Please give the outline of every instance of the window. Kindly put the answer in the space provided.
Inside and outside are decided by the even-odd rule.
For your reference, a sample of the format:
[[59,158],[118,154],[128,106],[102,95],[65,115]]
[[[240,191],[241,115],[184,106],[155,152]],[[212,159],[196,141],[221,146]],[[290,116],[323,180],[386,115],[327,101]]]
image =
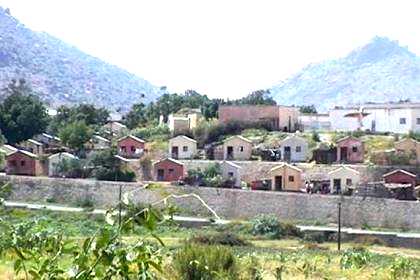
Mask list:
[[235,176],[234,175],[234,173],[232,172],[228,172],[228,176],[231,177]]
[[347,186],[351,186],[352,184],[352,179],[348,178],[346,180],[346,184]]
[[416,120],[416,124],[419,125],[420,125],[420,118],[417,118]]
[[187,152],[188,150],[188,146],[183,146],[183,152]]
[[401,125],[406,124],[406,118],[400,118],[399,122],[401,123],[399,124],[403,124]]
[[289,176],[288,178],[289,182],[294,182],[294,176]]
[[21,166],[25,166],[25,161],[21,161]]
[[125,146],[121,146],[121,148],[120,148],[122,152],[126,152],[126,147]]
[[243,152],[244,151],[244,147],[242,146],[240,146],[239,149],[240,152]]
[[135,146],[131,146],[131,152],[135,152],[136,151],[136,147]]
[[174,172],[174,168],[173,170],[172,168],[168,170],[169,174],[173,174]]
[[358,147],[357,146],[353,146],[352,149],[353,154],[354,153],[358,152]]
[[296,152],[299,153],[301,152],[301,146],[296,146]]

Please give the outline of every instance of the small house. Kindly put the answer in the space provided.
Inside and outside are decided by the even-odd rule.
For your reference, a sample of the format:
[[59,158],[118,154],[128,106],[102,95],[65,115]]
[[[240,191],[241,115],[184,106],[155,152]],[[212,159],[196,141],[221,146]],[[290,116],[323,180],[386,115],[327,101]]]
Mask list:
[[128,130],[127,126],[117,121],[110,121],[104,125],[105,130],[112,136],[118,135],[120,136],[128,132]]
[[359,184],[360,180],[360,174],[357,170],[344,166],[342,166],[338,168],[329,172],[328,175],[330,182],[330,187],[331,193],[342,193],[347,191],[348,189],[356,187]]
[[154,173],[154,177],[156,181],[166,181],[168,182],[182,180],[185,176],[185,171],[184,164],[181,162],[177,160],[171,158],[168,158],[164,159],[154,163],[153,167]]
[[413,188],[416,187],[417,180],[417,176],[414,174],[404,170],[400,169],[389,172],[383,175],[383,178],[385,182],[385,184],[398,184],[411,185]]
[[281,159],[284,161],[291,162],[303,162],[307,160],[308,154],[308,142],[303,138],[296,135],[291,135],[289,136],[288,136],[280,142],[281,155]]
[[40,162],[37,155],[27,151],[23,150],[18,150],[6,156],[6,174],[11,175],[23,175],[34,176],[41,175],[43,170]]
[[34,136],[34,139],[44,144],[46,148],[50,148],[59,147],[61,142],[60,138],[57,137],[46,133],[44,133]]
[[39,156],[44,154],[44,144],[36,140],[32,139],[28,139],[20,144],[20,145],[23,149],[32,153]]
[[364,160],[364,143],[359,139],[352,136],[348,136],[337,140],[337,161],[341,163],[362,163]]
[[230,161],[223,161],[220,163],[220,167],[222,172],[222,176],[224,180],[232,182],[233,186],[236,187],[240,187],[241,181],[241,170],[242,168],[238,165]]
[[118,152],[119,155],[128,158],[138,158],[142,156],[145,150],[145,141],[137,137],[132,135],[128,135],[119,139],[117,142]]
[[192,159],[197,153],[197,141],[188,137],[183,135],[179,135],[169,140],[169,153],[171,158],[178,159]]
[[268,173],[271,179],[271,189],[274,191],[299,191],[303,188],[302,174],[302,170],[292,165],[285,163],[283,163],[271,169]]
[[74,156],[74,155],[67,152],[60,152],[49,156],[48,161],[48,176],[50,177],[54,177],[59,176],[59,174],[58,165],[64,161],[67,161],[78,160],[78,157]]
[[230,137],[223,142],[223,159],[226,160],[249,160],[251,157],[253,145],[252,141],[249,140],[242,136],[238,135]]
[[410,164],[420,164],[420,142],[416,141],[415,139],[409,138],[405,138],[395,143],[395,149],[396,151],[404,154],[409,156],[410,160]]
[[104,150],[110,148],[111,144],[111,141],[101,136],[97,135],[93,135],[91,139],[87,145],[89,150],[93,150],[97,151]]

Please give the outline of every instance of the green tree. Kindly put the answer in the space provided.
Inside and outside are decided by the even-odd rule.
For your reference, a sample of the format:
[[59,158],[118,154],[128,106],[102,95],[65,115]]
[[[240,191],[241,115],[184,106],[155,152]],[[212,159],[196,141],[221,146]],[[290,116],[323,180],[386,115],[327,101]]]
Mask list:
[[316,107],[313,105],[302,105],[304,106],[300,106],[299,109],[301,113],[314,114],[318,113],[317,112]]
[[59,135],[63,143],[70,148],[79,151],[83,149],[85,143],[91,139],[93,133],[90,127],[83,121],[76,121],[65,126],[60,129]]
[[81,104],[74,107],[60,106],[57,110],[57,114],[53,118],[49,127],[49,130],[54,133],[56,133],[64,126],[70,122],[71,123],[78,121],[83,121],[86,125],[91,126],[101,126],[106,123],[109,117],[109,112],[104,108],[96,108],[95,106],[88,104]]
[[240,99],[230,102],[228,100],[227,104],[231,104],[230,103],[238,105],[275,105],[277,104],[275,100],[271,97],[271,92],[268,90],[257,90]]
[[146,106],[142,103],[138,103],[133,105],[131,109],[123,118],[123,120],[125,124],[129,129],[133,129],[139,126],[143,126],[147,123],[146,110]]
[[14,144],[30,138],[35,135],[44,132],[49,122],[49,118],[46,107],[44,105],[33,93],[29,85],[22,79],[18,81],[14,80],[3,90],[6,97],[0,105],[0,129],[6,138],[8,143]]

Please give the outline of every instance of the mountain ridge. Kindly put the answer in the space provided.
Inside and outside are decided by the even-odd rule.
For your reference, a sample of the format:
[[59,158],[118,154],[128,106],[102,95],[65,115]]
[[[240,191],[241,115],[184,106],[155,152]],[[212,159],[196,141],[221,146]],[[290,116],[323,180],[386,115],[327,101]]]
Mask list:
[[300,71],[289,78],[273,86],[270,90],[274,99],[280,104],[291,105],[306,105],[313,104],[321,111],[326,111],[335,106],[343,106],[353,103],[396,101],[407,99],[414,101],[420,101],[420,58],[415,54],[409,51],[407,47],[401,47],[397,41],[392,41],[385,37],[374,37],[369,43],[352,51],[346,57],[309,64]]
[[76,47],[65,42],[44,32],[36,32],[31,30],[11,15],[9,11],[0,7],[0,88],[4,88],[12,79],[24,78],[30,82],[34,90],[42,100],[48,103],[52,107],[82,103],[89,103],[116,111],[116,110],[127,111],[134,103],[142,101],[146,103],[155,100],[160,94],[160,89],[149,82],[119,67],[106,62],[98,58],[83,52]]

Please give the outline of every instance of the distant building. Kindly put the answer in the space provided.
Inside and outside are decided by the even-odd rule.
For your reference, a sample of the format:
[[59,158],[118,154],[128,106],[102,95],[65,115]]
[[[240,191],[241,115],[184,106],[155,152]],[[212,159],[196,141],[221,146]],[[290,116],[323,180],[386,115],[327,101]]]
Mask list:
[[409,138],[405,138],[395,143],[395,149],[397,152],[404,153],[404,154],[409,156],[410,158],[410,164],[420,164],[420,142],[415,140],[416,139]]
[[298,119],[299,121],[300,126],[302,127],[304,131],[309,131],[318,130],[327,131],[331,130],[331,123],[330,119],[329,114],[300,114]]
[[202,116],[200,109],[188,109],[187,111],[183,112],[179,112],[175,114],[170,114],[168,117],[168,121],[167,123],[171,132],[175,134],[179,133],[183,133],[193,129],[197,127],[199,121]]
[[18,150],[10,154],[6,158],[7,163],[6,170],[6,174],[11,175],[23,175],[34,176],[41,175],[43,172],[42,166],[38,158],[38,156],[30,152],[22,150]]
[[188,137],[183,135],[179,135],[169,140],[169,153],[171,158],[178,159],[192,159],[197,153],[197,141]]
[[111,141],[101,136],[97,135],[93,135],[91,139],[86,145],[87,149],[90,150],[98,151],[103,150],[110,148],[111,144]]
[[341,163],[363,163],[364,159],[364,143],[359,139],[351,136],[347,136],[338,140],[337,141],[337,161]]
[[105,130],[107,130],[111,136],[119,136],[123,135],[128,132],[128,130],[127,126],[117,121],[110,121],[104,125]]
[[329,171],[328,175],[330,182],[330,189],[332,193],[340,193],[345,192],[350,188],[356,187],[359,184],[360,180],[360,173],[357,171],[351,168],[344,166],[342,166],[330,172]]
[[264,122],[271,126],[271,129],[289,132],[293,132],[298,129],[299,115],[299,108],[273,105],[220,105],[218,113],[219,122],[225,124],[233,121],[246,122]]
[[307,160],[308,156],[308,144],[306,139],[302,137],[295,135],[289,135],[284,139],[280,142],[281,158],[281,160],[289,162],[303,162]]
[[251,157],[253,145],[252,141],[251,141],[244,137],[239,135],[236,135],[226,139],[223,143],[223,159],[226,160],[249,160]]
[[128,135],[121,138],[117,141],[118,153],[120,156],[128,158],[138,158],[142,156],[144,154],[145,150],[145,141],[137,137],[132,135]]
[[[329,112],[332,130],[345,131],[354,131],[359,129],[364,130],[368,130],[376,132],[408,133],[411,131],[416,132],[420,132],[420,103],[401,102],[397,103],[375,103],[344,107],[338,107],[330,110]],[[364,115],[361,118],[353,117],[360,113]]]
[[185,170],[184,165],[183,163],[171,158],[167,158],[165,159],[164,159],[154,163],[153,167],[154,171],[154,177],[156,181],[166,181],[168,182],[182,180],[185,176]]
[[44,144],[40,142],[33,139],[28,139],[28,140],[21,142],[20,145],[23,149],[32,153],[39,156],[44,154]]
[[397,184],[408,184],[412,186],[413,188],[416,187],[417,182],[417,178],[416,174],[400,169],[389,172],[383,175],[383,178],[385,182],[385,184],[392,184],[390,183]]
[[241,170],[242,168],[238,165],[230,161],[223,161],[220,163],[220,167],[222,172],[222,176],[224,180],[230,180],[232,181],[234,186],[236,187],[240,187],[241,181]]
[[271,190],[276,191],[300,191],[303,187],[302,174],[302,170],[296,167],[286,163],[281,163],[281,164],[271,169],[268,173],[271,179]]
[[78,160],[78,157],[75,156],[67,152],[60,152],[62,153],[57,153],[50,156],[49,155],[48,162],[48,176],[50,177],[54,177],[59,176],[59,173],[57,168],[60,163],[66,160],[69,161],[74,160]]

